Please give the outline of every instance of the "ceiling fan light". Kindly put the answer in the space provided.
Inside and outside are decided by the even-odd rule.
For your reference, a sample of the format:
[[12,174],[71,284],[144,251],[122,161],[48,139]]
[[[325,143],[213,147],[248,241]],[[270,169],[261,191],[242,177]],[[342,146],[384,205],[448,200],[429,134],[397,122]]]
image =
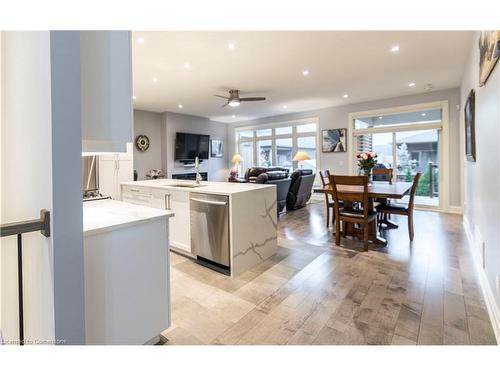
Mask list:
[[229,106],[234,107],[238,107],[241,103],[238,101],[230,101],[228,104]]

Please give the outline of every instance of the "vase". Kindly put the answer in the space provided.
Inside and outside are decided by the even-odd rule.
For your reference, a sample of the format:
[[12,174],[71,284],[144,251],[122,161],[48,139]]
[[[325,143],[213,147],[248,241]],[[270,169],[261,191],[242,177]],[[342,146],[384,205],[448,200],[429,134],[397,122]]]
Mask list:
[[362,171],[363,175],[368,177],[368,183],[371,183],[372,181],[372,168],[362,168]]

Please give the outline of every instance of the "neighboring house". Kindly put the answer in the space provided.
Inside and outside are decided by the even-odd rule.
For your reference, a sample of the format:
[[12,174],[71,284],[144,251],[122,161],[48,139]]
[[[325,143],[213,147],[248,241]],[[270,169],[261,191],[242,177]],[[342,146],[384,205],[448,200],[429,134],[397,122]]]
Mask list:
[[410,160],[415,162],[415,171],[422,172],[427,168],[429,162],[438,163],[438,143],[437,132],[434,130],[422,132],[405,137],[401,137],[396,143],[398,148],[404,143],[406,144],[410,155]]

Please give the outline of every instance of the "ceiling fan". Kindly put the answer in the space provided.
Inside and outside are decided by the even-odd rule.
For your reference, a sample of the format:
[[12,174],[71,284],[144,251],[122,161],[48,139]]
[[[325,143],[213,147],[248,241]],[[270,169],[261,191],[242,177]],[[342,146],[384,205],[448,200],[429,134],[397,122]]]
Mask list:
[[219,97],[227,100],[227,103],[223,104],[222,107],[224,107],[228,105],[232,107],[236,107],[240,105],[242,103],[240,102],[249,101],[262,101],[267,99],[264,97],[252,97],[240,98],[239,94],[239,90],[229,90],[229,97],[218,95],[214,96]]

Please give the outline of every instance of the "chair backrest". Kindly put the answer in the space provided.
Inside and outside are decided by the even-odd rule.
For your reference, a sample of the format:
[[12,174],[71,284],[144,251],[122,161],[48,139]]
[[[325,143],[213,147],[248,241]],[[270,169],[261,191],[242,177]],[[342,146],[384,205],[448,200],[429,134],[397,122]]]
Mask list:
[[413,182],[410,193],[409,206],[408,205],[409,210],[412,210],[414,205],[414,200],[416,193],[417,188],[419,180],[421,176],[421,174],[419,171],[414,177]]
[[[323,188],[326,188],[328,185],[329,187],[330,182],[329,177],[330,179],[330,174],[329,170],[324,170],[326,171],[319,171],[320,178]],[[332,203],[332,195],[328,193],[325,193],[325,198],[327,203],[330,204]]]
[[287,209],[293,209],[305,205],[310,198],[312,193],[312,190],[315,178],[315,175],[312,170],[304,169],[296,169],[290,177],[291,179],[291,183],[287,198]]
[[[368,217],[368,176],[352,176],[330,175],[330,183],[335,203],[335,209],[337,216],[339,212],[339,207],[338,202],[342,201],[361,202],[363,209],[363,215],[366,220]],[[342,185],[341,189],[338,185]]]
[[392,184],[393,173],[393,169],[391,168],[374,168],[372,169],[373,179],[375,181],[387,181]]
[[323,187],[330,184],[330,179],[329,181],[330,174],[329,170],[324,170],[326,171],[319,171],[319,173],[321,181]]

